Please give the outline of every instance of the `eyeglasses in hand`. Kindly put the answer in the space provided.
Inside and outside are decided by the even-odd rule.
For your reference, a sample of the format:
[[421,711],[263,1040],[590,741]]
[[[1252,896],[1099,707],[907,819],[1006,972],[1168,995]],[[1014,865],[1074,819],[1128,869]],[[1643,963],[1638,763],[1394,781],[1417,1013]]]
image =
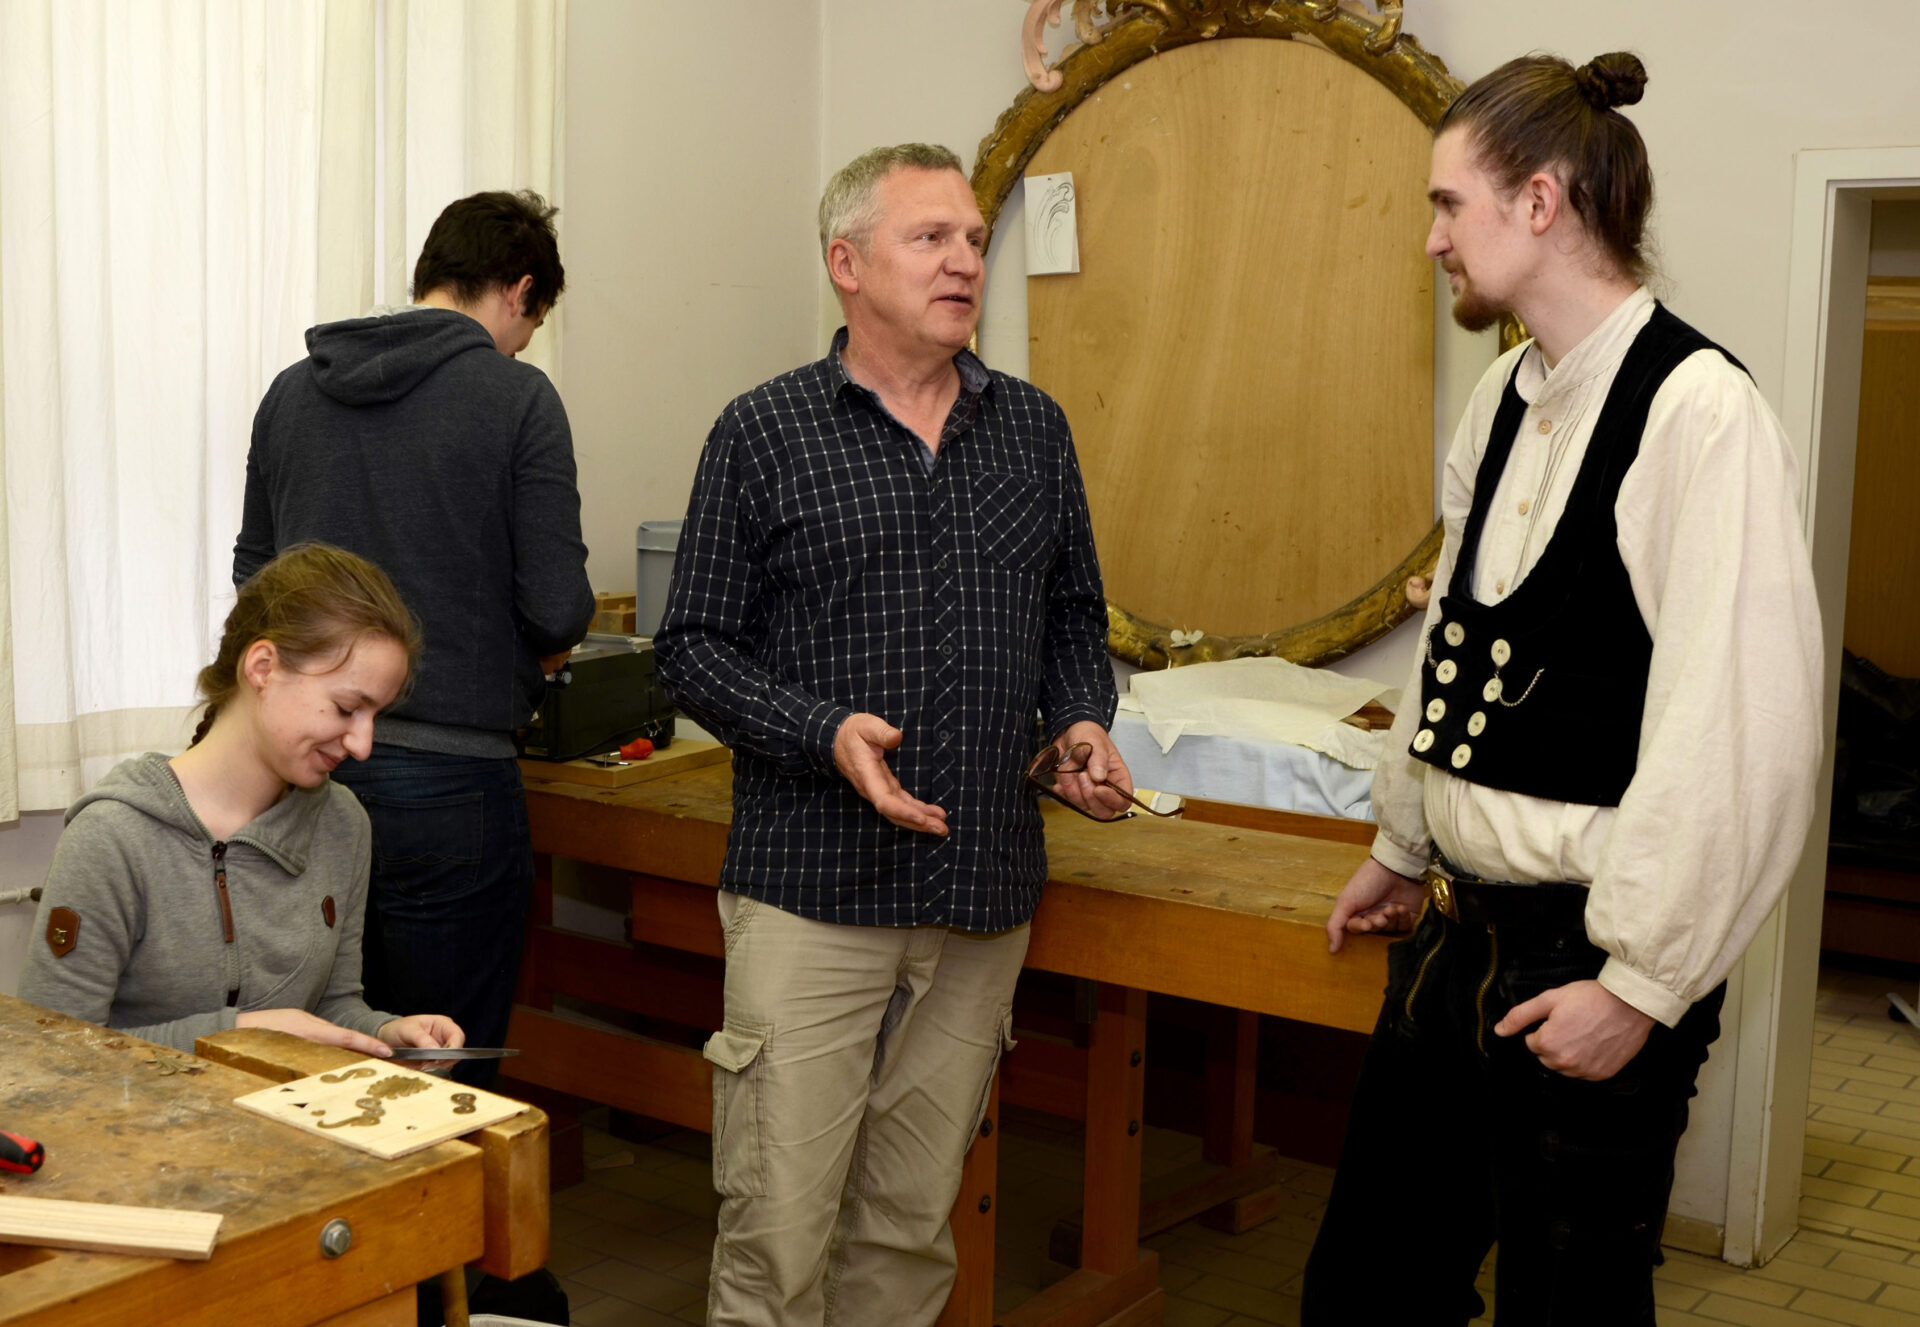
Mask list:
[[[1090,743],[1080,742],[1072,745],[1063,752],[1059,747],[1051,744],[1041,749],[1025,771],[1024,778],[1037,793],[1060,802],[1082,816],[1103,823],[1133,818],[1134,812],[1128,811],[1109,817],[1095,816],[1056,791],[1057,775],[1085,773],[1091,750]],[[1172,818],[1182,814],[1184,807],[1159,812],[1109,779],[1095,780],[1098,785],[1118,794],[1140,810],[1161,818]]]

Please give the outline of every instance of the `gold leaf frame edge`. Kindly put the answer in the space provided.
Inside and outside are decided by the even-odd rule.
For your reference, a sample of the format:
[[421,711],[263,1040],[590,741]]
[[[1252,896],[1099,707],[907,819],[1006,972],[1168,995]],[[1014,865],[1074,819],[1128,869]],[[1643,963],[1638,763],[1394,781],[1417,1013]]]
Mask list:
[[[1039,147],[1066,116],[1114,76],[1164,51],[1219,37],[1308,40],[1356,66],[1382,84],[1431,129],[1464,86],[1401,25],[1401,5],[1389,3],[1378,22],[1322,0],[1120,0],[1108,9],[1118,15],[1054,66],[1060,82],[1050,90],[1025,87],[980,144],[971,183],[991,238],[1003,205]],[[1108,599],[1108,653],[1146,670],[1237,658],[1275,656],[1309,667],[1331,662],[1387,634],[1415,612],[1403,593],[1407,579],[1435,571],[1443,539],[1443,522],[1437,522],[1414,550],[1380,581],[1349,603],[1301,624],[1259,635],[1229,636],[1182,631],[1176,644],[1172,627],[1147,621]],[[1502,347],[1519,343],[1518,325],[1502,322]],[[1076,6],[1076,20],[1087,0],[1066,0]]]

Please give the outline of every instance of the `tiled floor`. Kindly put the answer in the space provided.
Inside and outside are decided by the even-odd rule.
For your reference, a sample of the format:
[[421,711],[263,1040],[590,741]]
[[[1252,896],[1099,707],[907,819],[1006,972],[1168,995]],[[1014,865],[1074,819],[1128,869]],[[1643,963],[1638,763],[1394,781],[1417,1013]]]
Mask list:
[[[1827,972],[1821,981],[1801,1232],[1770,1265],[1747,1272],[1698,1255],[1670,1251],[1655,1280],[1663,1327],[1741,1324],[1750,1327],[1920,1327],[1920,1032],[1887,1019],[1884,979]],[[705,1135],[679,1132],[651,1145],[633,1145],[590,1129],[588,1181],[554,1195],[552,1267],[568,1288],[575,1323],[585,1327],[702,1323],[714,1208]],[[1324,1167],[1284,1163],[1283,1209],[1272,1222],[1236,1237],[1189,1222],[1148,1241],[1161,1255],[1167,1327],[1246,1327],[1297,1323],[1300,1276],[1331,1176]],[[1010,1108],[1003,1116],[997,1300],[1004,1309],[1068,1272],[1045,1254],[1050,1226],[1079,1207],[1081,1167],[1077,1125]],[[1198,1140],[1150,1128],[1146,1146],[1148,1175],[1193,1161]]]

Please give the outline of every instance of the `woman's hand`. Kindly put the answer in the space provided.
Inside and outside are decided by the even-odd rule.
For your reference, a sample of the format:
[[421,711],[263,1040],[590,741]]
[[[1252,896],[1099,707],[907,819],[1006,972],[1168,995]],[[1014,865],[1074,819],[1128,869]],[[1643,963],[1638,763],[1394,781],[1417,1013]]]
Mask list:
[[388,1045],[395,1047],[441,1047],[456,1048],[464,1046],[464,1032],[454,1021],[444,1015],[434,1014],[422,1014],[393,1019],[379,1029],[379,1038]]
[[306,1011],[294,1007],[242,1012],[236,1016],[236,1027],[261,1027],[284,1032],[321,1044],[338,1046],[365,1055],[386,1059],[391,1053],[388,1043],[332,1023]]

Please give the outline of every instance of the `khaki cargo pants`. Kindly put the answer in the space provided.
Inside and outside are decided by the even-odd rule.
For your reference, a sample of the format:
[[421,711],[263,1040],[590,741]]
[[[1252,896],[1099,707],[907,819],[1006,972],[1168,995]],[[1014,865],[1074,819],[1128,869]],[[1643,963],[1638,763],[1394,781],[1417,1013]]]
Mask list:
[[705,1046],[714,1068],[713,1178],[721,1199],[709,1292],[708,1327],[911,1327],[934,1322],[950,1292],[956,1270],[949,1216],[1001,1050],[1011,1044],[1011,998],[1028,943],[1028,927],[986,936],[932,927],[902,928],[841,925],[805,919],[757,901],[722,891],[719,904],[727,951],[724,1027]]

